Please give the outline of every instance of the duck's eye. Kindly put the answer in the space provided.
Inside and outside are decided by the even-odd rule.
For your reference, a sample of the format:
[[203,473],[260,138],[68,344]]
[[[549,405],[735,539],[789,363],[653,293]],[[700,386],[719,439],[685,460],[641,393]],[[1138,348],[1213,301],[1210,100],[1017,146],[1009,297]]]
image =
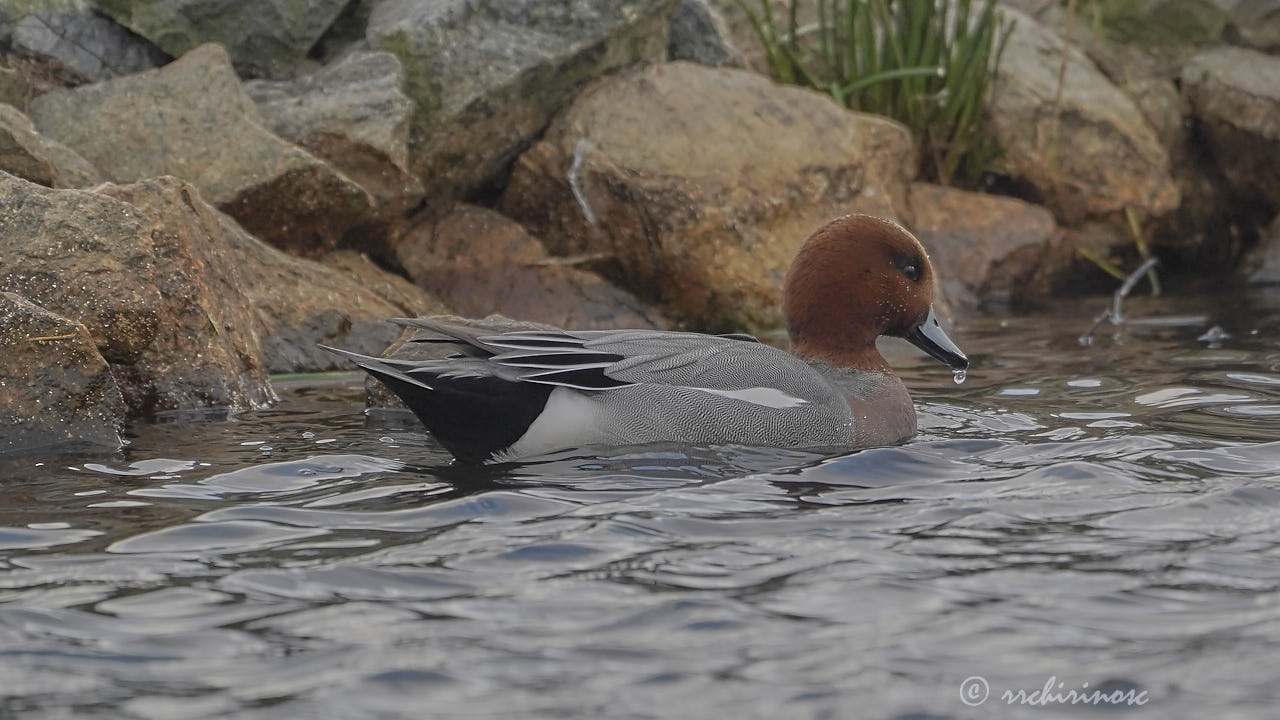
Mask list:
[[921,275],[920,269],[918,264],[913,262],[909,262],[902,267],[902,272],[911,282],[919,282]]

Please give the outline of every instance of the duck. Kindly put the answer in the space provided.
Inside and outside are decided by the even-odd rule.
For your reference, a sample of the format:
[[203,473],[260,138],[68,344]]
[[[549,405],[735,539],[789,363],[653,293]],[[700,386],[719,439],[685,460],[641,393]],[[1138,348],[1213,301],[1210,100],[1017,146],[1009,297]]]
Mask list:
[[786,274],[781,293],[790,350],[779,349],[748,335],[629,329],[607,330],[524,330],[496,332],[435,318],[396,318],[392,322],[422,330],[412,341],[448,344],[451,357],[428,360],[378,358],[321,345],[353,362],[394,392],[453,456],[461,462],[503,462],[588,446],[631,446],[660,443],[853,450],[902,443],[916,435],[917,421],[909,391],[876,347],[879,336],[902,337],[958,374],[968,369],[969,359],[940,326],[933,305],[935,274],[925,249],[912,234],[894,221],[856,213],[830,221],[804,241]]

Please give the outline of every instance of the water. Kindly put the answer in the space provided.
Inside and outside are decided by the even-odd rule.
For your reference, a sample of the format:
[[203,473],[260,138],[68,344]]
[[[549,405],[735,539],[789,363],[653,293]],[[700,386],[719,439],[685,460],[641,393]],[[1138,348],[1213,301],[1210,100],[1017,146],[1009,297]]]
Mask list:
[[[895,352],[921,412],[921,435],[911,444],[835,457],[769,449],[669,447],[559,456],[514,466],[461,469],[411,422],[363,418],[356,381],[286,385],[281,406],[231,421],[172,422],[136,427],[126,453],[87,452],[0,460],[0,715],[5,717],[172,718],[665,718],[669,717],[842,718],[1273,717],[1280,702],[1280,337],[1280,296],[1130,302],[1125,334],[1104,326],[1086,349],[1076,339],[1105,299],[1066,304],[1037,315],[988,320],[955,334],[974,362],[964,386],[953,385],[946,368],[926,358]],[[1060,704],[1062,693],[1102,688],[1121,708]]]

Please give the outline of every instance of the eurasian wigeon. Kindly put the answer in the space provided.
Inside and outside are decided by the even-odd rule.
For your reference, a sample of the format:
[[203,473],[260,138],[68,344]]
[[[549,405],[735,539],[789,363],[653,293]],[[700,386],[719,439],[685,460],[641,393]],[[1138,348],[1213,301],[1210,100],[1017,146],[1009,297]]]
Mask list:
[[806,241],[791,265],[782,291],[791,353],[761,343],[749,336],[639,330],[571,331],[523,331],[499,333],[424,319],[394,320],[432,333],[419,341],[448,343],[458,351],[452,358],[422,361],[376,358],[335,349],[391,388],[456,458],[467,461],[506,460],[588,445],[631,445],[655,442],[853,449],[897,443],[915,436],[917,423],[911,397],[875,345],[879,335],[901,336],[960,373],[969,361],[938,324],[932,305],[934,274],[926,253],[916,238],[896,223],[866,215],[851,215],[829,222]]

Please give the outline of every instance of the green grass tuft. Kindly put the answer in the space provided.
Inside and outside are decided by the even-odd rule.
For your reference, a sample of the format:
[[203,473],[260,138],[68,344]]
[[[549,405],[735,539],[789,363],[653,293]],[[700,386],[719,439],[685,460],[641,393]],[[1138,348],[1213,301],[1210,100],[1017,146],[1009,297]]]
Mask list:
[[[995,0],[832,0],[738,0],[762,42],[769,65],[779,81],[825,90],[838,102],[852,109],[889,116],[907,125],[921,150],[922,175],[939,182],[974,187],[1001,151],[987,127],[983,108],[1012,25],[997,11]],[[817,20],[801,24],[802,8],[804,17]]]

